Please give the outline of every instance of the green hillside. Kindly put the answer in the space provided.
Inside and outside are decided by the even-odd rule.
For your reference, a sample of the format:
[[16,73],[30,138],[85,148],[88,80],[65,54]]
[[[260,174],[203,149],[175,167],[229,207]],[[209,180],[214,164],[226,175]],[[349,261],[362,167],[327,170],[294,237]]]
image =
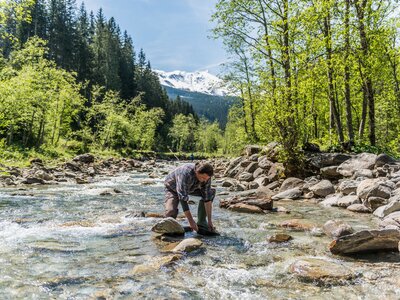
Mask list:
[[168,95],[170,99],[175,99],[179,96],[185,101],[192,105],[196,113],[207,118],[208,120],[213,121],[217,120],[223,129],[227,122],[227,118],[229,109],[237,100],[237,98],[228,96],[227,97],[219,96],[208,95],[203,93],[186,91],[184,90],[172,88],[167,86],[162,86],[165,88]]

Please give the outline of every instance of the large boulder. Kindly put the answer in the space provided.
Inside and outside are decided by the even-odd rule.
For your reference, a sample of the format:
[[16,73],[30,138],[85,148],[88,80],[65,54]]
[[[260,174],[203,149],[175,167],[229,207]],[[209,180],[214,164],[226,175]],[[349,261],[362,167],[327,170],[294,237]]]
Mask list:
[[384,181],[380,179],[368,179],[361,181],[357,188],[357,196],[363,201],[367,200],[370,197],[378,197],[386,199],[390,198],[391,193],[394,187],[394,184],[389,181]]
[[387,204],[388,202],[388,200],[380,197],[369,197],[368,199],[364,201],[364,205],[370,209],[371,211],[375,211],[378,208]]
[[400,211],[395,211],[388,215],[380,222],[379,226],[382,228],[395,229],[400,231]]
[[252,181],[254,178],[252,173],[244,172],[240,174],[239,173],[238,180],[241,181],[249,182]]
[[353,204],[349,206],[348,205],[347,210],[358,213],[370,213],[372,212],[370,208],[367,207],[363,204]]
[[73,158],[73,161],[87,164],[92,163],[94,162],[95,158],[92,154],[88,153],[80,155],[79,155]]
[[378,157],[374,154],[368,153],[362,153],[360,154],[355,156],[339,165],[338,170],[338,172],[344,176],[345,177],[351,177],[357,170],[364,169],[368,169],[372,170],[374,168],[376,159]]
[[273,164],[274,163],[270,161],[267,156],[261,156],[260,158],[259,156],[258,163],[259,167],[266,170],[269,170]]
[[351,234],[354,232],[353,228],[348,224],[340,220],[329,220],[323,225],[323,229],[324,233],[330,237],[335,238]]
[[176,235],[184,235],[185,231],[183,227],[173,218],[170,217],[168,218],[163,219],[154,225],[151,230],[154,232],[163,234]]
[[398,211],[400,211],[400,200],[398,196],[396,196],[397,201],[391,201],[387,204],[383,206],[378,207],[373,213],[376,216],[380,218],[383,218],[392,213]]
[[325,197],[328,195],[333,194],[335,191],[334,187],[330,181],[328,180],[322,180],[322,181],[311,187],[310,186],[310,191],[312,191],[316,196]]
[[338,166],[329,166],[320,169],[321,176],[324,178],[330,179],[334,179],[341,178],[342,176],[337,170]]
[[387,164],[389,165],[398,163],[399,162],[390,156],[386,154],[382,153],[376,157],[375,163],[375,167],[381,167]]
[[302,194],[302,191],[297,187],[287,190],[284,191],[277,194],[272,197],[273,200],[290,199],[295,199],[299,198]]
[[[263,187],[268,185],[270,181],[269,180],[264,174],[264,176],[260,176],[253,181],[257,183],[259,187]],[[253,176],[254,178],[254,173]]]
[[351,156],[346,154],[338,153],[317,153],[319,154],[314,154],[309,157],[308,162],[310,166],[319,170],[319,169],[330,166],[335,166],[339,165],[347,160],[351,158]]
[[297,188],[302,189],[305,183],[304,181],[298,178],[292,177],[288,177],[290,178],[285,179],[281,186],[279,190],[279,192],[282,192],[290,189]]
[[360,169],[355,171],[352,177],[354,179],[360,178],[365,179],[370,178],[374,178],[374,175],[372,170],[368,169]]
[[258,167],[258,163],[256,162],[251,162],[245,169],[244,171],[249,173],[253,173]]
[[353,192],[356,193],[358,185],[360,184],[360,181],[352,180],[343,180],[345,181],[341,181],[338,187],[338,191],[346,195],[353,193]]
[[364,230],[348,235],[339,238],[332,241],[329,247],[330,251],[334,254],[343,255],[349,255],[362,252],[387,251],[397,250],[398,244],[400,240],[400,231],[392,229],[384,229],[382,230]]
[[301,280],[321,284],[326,284],[330,285],[335,284],[347,284],[347,281],[352,279],[356,277],[354,273],[348,268],[340,264],[332,262],[319,258],[303,258],[300,260],[298,260],[289,266],[289,271]]
[[337,201],[337,206],[341,207],[345,207],[345,208],[351,205],[355,204],[359,204],[361,203],[357,195],[348,195],[341,198]]

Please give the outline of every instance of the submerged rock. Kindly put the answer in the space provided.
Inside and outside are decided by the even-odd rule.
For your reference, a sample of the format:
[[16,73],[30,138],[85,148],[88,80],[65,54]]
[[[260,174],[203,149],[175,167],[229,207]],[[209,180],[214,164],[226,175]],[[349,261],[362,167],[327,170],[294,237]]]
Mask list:
[[324,233],[330,237],[336,238],[350,234],[354,232],[353,228],[348,224],[340,220],[329,220],[324,224],[323,229]]
[[341,237],[331,242],[329,246],[330,251],[334,254],[345,255],[349,255],[362,252],[383,251],[385,250],[388,251],[396,250],[400,239],[400,231],[392,229],[384,229],[382,230],[365,230]]
[[260,207],[243,203],[239,203],[231,205],[227,208],[230,210],[238,212],[251,213],[255,213],[262,214],[264,213],[262,209]]
[[320,284],[343,284],[352,279],[356,277],[354,273],[348,268],[340,264],[317,258],[303,258],[305,259],[298,260],[289,266],[289,271],[293,274],[300,279],[309,282],[316,282]]
[[174,219],[174,218],[170,217],[162,220],[157,223],[153,226],[151,230],[154,232],[158,233],[176,235],[184,235],[185,231],[183,227]]
[[269,237],[268,240],[269,242],[274,243],[282,243],[287,242],[293,239],[293,237],[287,234],[281,233],[279,233]]
[[317,227],[316,225],[306,220],[298,219],[290,219],[279,224],[278,226],[280,227],[289,228],[294,230],[307,231],[312,230],[312,229]]
[[203,244],[199,239],[193,238],[187,238],[189,239],[185,239],[173,248],[172,252],[191,252],[196,250],[200,248]]
[[165,267],[169,266],[174,262],[178,261],[179,260],[183,257],[183,255],[177,253],[152,260],[148,263],[135,266],[132,271],[133,274],[136,275],[154,272],[159,270],[161,267]]

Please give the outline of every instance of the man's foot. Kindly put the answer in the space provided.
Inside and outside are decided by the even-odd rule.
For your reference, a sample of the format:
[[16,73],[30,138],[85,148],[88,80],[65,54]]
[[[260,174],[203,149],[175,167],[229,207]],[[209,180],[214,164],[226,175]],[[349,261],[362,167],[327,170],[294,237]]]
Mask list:
[[198,234],[206,236],[220,236],[220,234],[216,231],[211,231],[207,228],[209,227],[199,226],[198,225],[199,230],[197,232]]

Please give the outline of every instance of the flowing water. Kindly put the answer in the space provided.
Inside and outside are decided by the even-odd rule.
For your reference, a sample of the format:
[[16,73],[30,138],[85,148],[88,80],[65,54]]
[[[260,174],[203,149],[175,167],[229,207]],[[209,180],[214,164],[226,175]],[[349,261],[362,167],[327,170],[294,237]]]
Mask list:
[[[400,299],[400,258],[398,253],[351,258],[332,256],[328,250],[329,239],[315,231],[308,232],[286,231],[276,226],[280,222],[294,218],[303,218],[321,226],[328,220],[338,218],[346,221],[358,230],[377,226],[377,221],[370,215],[362,215],[336,208],[323,208],[311,200],[283,202],[276,203],[291,210],[291,214],[274,213],[261,215],[235,213],[218,208],[218,196],[214,208],[214,223],[221,233],[220,237],[202,238],[204,249],[187,255],[171,267],[166,267],[144,274],[135,274],[131,271],[137,265],[149,263],[156,258],[166,254],[160,251],[165,244],[155,239],[150,229],[159,219],[134,217],[134,211],[163,212],[163,187],[161,178],[151,185],[142,185],[141,181],[148,176],[142,173],[129,173],[114,177],[97,177],[94,183],[85,185],[66,184],[54,186],[0,189],[0,299],[84,299],[102,297],[109,299],[352,299]],[[298,281],[287,269],[297,258],[316,257],[339,263],[353,270],[358,276],[355,280],[339,285],[322,285]],[[274,244],[267,242],[267,236],[283,232],[289,233],[295,239],[285,244]],[[98,196],[106,188],[117,188],[125,193],[116,195]],[[197,206],[192,206],[191,210],[195,214]],[[187,236],[196,236],[190,232]],[[167,170],[173,166],[167,165]]]

